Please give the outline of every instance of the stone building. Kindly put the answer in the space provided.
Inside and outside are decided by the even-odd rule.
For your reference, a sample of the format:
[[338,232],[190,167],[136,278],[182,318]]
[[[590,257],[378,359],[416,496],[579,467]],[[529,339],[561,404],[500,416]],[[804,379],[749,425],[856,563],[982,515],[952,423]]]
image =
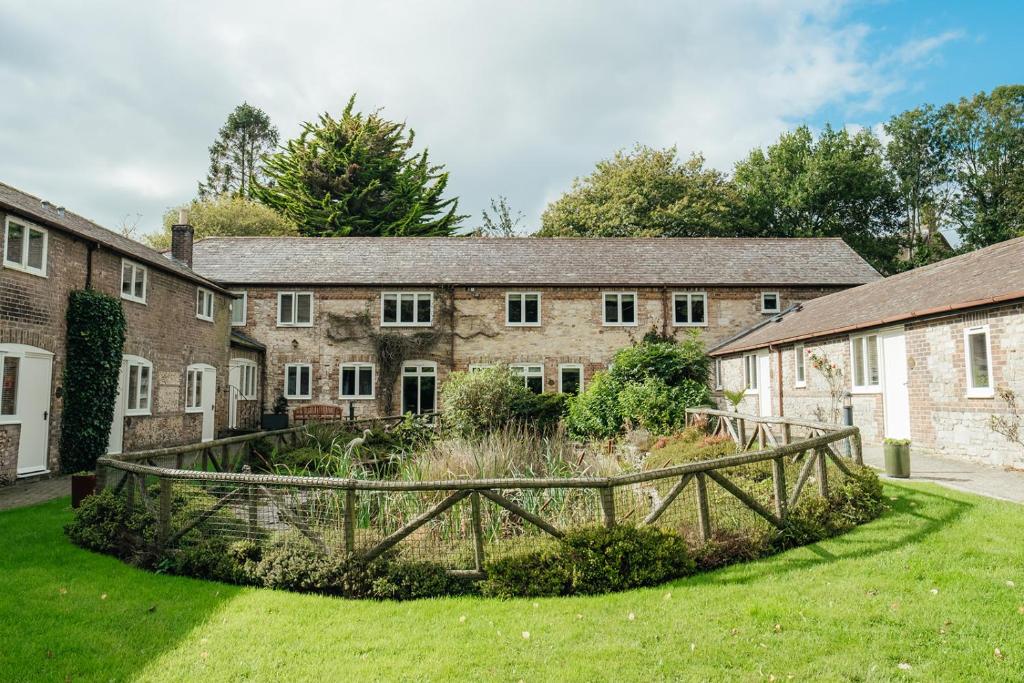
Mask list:
[[[227,424],[228,398],[230,295],[218,285],[192,272],[187,263],[172,259],[70,212],[0,183],[0,226],[3,230],[3,254],[0,277],[0,483],[59,470],[58,452],[63,404],[63,375],[66,352],[66,314],[70,292],[89,287],[120,299],[128,323],[119,392],[109,443],[112,452],[211,439]],[[178,226],[178,242],[183,248],[191,238],[191,227]]]
[[1020,425],[1023,440],[1024,428],[1012,404],[1024,411],[1024,238],[1020,238],[797,305],[714,348],[716,385],[720,389],[746,389],[741,411],[836,419],[843,392],[850,392],[855,421],[867,443],[879,443],[885,438],[911,439],[914,449],[967,457],[998,465],[1024,467],[1024,443],[1016,443],[993,428],[993,421]]
[[309,238],[208,238],[194,243],[194,270],[236,295],[234,329],[266,345],[265,410],[281,394],[292,408],[312,403],[333,403],[358,416],[430,411],[437,407],[437,389],[449,372],[499,363],[510,364],[534,391],[575,391],[587,384],[594,372],[606,368],[615,352],[652,330],[670,336],[696,330],[710,346],[791,305],[878,279],[880,275],[839,239],[771,239]]

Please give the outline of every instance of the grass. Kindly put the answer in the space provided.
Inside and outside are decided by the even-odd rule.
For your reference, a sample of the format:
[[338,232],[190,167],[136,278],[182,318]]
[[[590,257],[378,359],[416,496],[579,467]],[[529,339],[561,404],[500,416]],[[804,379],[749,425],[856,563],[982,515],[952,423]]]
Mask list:
[[917,681],[1022,680],[1024,671],[1024,507],[923,485],[886,485],[892,509],[882,518],[837,539],[651,589],[598,597],[502,601],[468,598],[396,603],[357,602],[238,587],[146,573],[69,545],[60,528],[70,517],[67,499],[0,514],[0,676],[4,680],[525,680],[773,680]]

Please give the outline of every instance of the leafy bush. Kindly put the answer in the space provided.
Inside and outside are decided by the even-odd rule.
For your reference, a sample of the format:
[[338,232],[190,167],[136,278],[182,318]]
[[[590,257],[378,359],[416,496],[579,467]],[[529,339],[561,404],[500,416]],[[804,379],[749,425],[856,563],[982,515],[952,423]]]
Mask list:
[[517,400],[513,404],[513,414],[517,420],[543,433],[548,433],[555,429],[566,414],[568,395],[561,393],[544,392],[538,395],[528,391],[526,395]]
[[407,600],[448,595],[460,595],[475,592],[474,583],[470,580],[452,576],[440,564],[421,561],[392,561],[383,564],[383,575],[373,582],[371,592],[373,598],[384,599]]
[[709,363],[702,340],[697,332],[691,330],[681,342],[670,339],[645,337],[643,341],[620,350],[615,355],[610,371],[613,379],[623,384],[632,383],[639,383],[649,378],[661,379],[666,385],[675,386],[682,385],[687,380],[703,384],[707,384]]
[[196,541],[188,543],[169,553],[163,566],[169,573],[185,576],[192,576],[229,583],[243,584],[251,582],[237,557],[232,551],[232,544],[221,536],[201,536]]
[[569,398],[568,405],[567,427],[572,434],[583,437],[604,438],[616,435],[621,429],[623,417],[618,397],[622,385],[607,372],[596,372],[584,392]]
[[621,406],[623,418],[633,426],[639,426],[653,433],[664,434],[686,427],[686,408],[707,403],[710,399],[710,393],[707,385],[687,379],[677,386],[669,386],[661,378],[649,377],[641,383],[631,383],[624,385],[618,396]]
[[522,377],[516,374],[507,366],[500,365],[479,370],[452,373],[441,388],[441,399],[446,425],[456,434],[462,436],[475,436],[503,428],[514,422],[524,422],[543,431],[549,430],[558,424],[565,411],[565,398],[562,394],[547,393],[535,394],[525,387]]
[[83,548],[124,558],[129,558],[140,549],[153,541],[155,537],[155,520],[152,515],[138,508],[130,513],[124,499],[114,494],[111,489],[105,489],[100,493],[86,498],[77,510],[73,519],[64,528],[66,534],[72,542]]
[[572,590],[572,579],[571,570],[567,563],[565,554],[557,545],[535,551],[513,555],[490,562],[487,566],[487,577],[481,584],[481,591],[484,596],[505,598],[520,597],[551,597],[570,594]]
[[716,530],[708,541],[702,544],[693,551],[694,562],[699,571],[709,571],[740,562],[752,561],[770,555],[774,548],[774,532],[770,528],[762,526],[752,527],[741,530]]
[[678,434],[659,440],[644,462],[644,469],[651,470],[689,463],[716,459],[737,453],[738,447],[729,437],[704,435],[699,429],[687,428]]
[[340,584],[339,580],[340,568],[338,562],[317,551],[306,541],[293,534],[281,534],[270,541],[262,550],[257,561],[253,561],[246,565],[247,575],[254,583],[267,587],[302,592],[330,593],[334,587]]
[[777,544],[780,549],[812,543],[847,532],[856,526],[877,518],[884,511],[884,503],[882,486],[877,474],[871,468],[848,465],[853,471],[853,476],[829,479],[829,496],[825,498],[818,496],[804,496],[788,513],[786,527],[780,535]]

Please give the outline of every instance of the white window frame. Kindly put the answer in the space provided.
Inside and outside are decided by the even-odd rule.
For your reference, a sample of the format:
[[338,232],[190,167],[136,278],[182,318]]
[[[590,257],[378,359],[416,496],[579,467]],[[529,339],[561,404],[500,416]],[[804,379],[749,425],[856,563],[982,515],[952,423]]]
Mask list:
[[[514,373],[523,378],[524,386],[528,389],[528,379],[540,377],[541,385],[541,391],[538,393],[544,393],[545,387],[545,369],[543,361],[538,363],[514,363],[509,365],[510,370]],[[530,368],[535,368],[540,367],[540,373],[533,373],[529,372]]]
[[[434,311],[434,296],[432,291],[390,291],[380,293],[380,327],[429,327],[433,325]],[[401,318],[401,300],[402,296],[413,296],[413,322],[403,322]],[[396,322],[384,322],[384,307],[385,301],[393,297],[396,303]],[[420,297],[427,297],[430,302],[430,320],[425,322],[418,320]]]
[[[155,375],[152,363],[146,359],[136,356],[124,356],[124,362],[126,366],[126,373],[124,387],[124,416],[152,416],[153,398],[153,387]],[[146,408],[138,408],[143,393],[139,390],[142,368],[148,368],[148,376],[147,391],[145,395],[146,401]],[[137,393],[133,396],[128,393],[131,386],[131,376],[134,372],[138,372],[138,378],[136,382]],[[136,406],[132,409],[131,404],[134,397]]]
[[[339,398],[347,400],[370,400],[375,398],[376,392],[376,371],[374,363],[362,362],[344,362],[339,365]],[[358,393],[359,385],[359,371],[368,368],[370,372],[370,394],[366,395],[362,394],[345,394],[343,391],[343,374],[346,369],[352,369],[356,372],[354,385]]]
[[[286,399],[293,400],[307,400],[312,399],[314,387],[313,386],[314,381],[311,363],[289,363],[284,365],[284,378],[283,395]],[[301,371],[304,367],[307,370],[309,378],[308,386],[309,390],[309,394],[288,394],[288,386],[289,374],[292,368],[296,368],[296,383],[295,387],[298,392],[301,388]]]
[[210,290],[203,287],[197,287],[196,296],[196,318],[205,321],[214,322],[214,293]]
[[[639,318],[639,298],[637,292],[633,291],[609,291],[602,292],[601,301],[601,315],[603,326],[612,327],[637,327]],[[629,323],[621,322],[622,316],[622,296],[633,296],[634,310],[633,322]],[[606,318],[606,309],[607,299],[610,295],[617,297],[617,316],[620,322],[608,322]]]
[[[995,396],[994,384],[990,326],[986,324],[978,326],[969,327],[964,329],[964,352],[966,383],[966,397],[971,398],[991,398]],[[972,360],[969,341],[970,337],[977,334],[984,334],[987,360],[987,373],[988,387],[975,387],[973,383]]]
[[758,358],[756,353],[749,353],[743,355],[744,371],[744,393],[748,395],[754,395],[758,394],[760,381],[758,374]]
[[[122,258],[121,263],[121,268],[119,276],[119,286],[121,293],[121,298],[126,300],[145,305],[147,304],[148,290],[148,267],[130,259]],[[131,284],[131,293],[125,293],[123,288],[124,278],[124,270],[126,265],[132,267]],[[143,276],[143,293],[140,298],[134,294],[135,288],[135,284],[138,272],[142,272]]]
[[[762,313],[768,314],[779,313],[782,307],[781,297],[778,291],[763,291],[760,295],[760,308]],[[765,306],[765,300],[766,296],[775,296],[776,306],[774,309],[770,309]]]
[[[708,297],[706,291],[692,291],[690,292],[674,292],[672,296],[672,308],[673,326],[678,327],[708,327]],[[686,298],[687,319],[692,322],[693,314],[692,306],[694,297],[698,297],[703,300],[704,308],[704,321],[699,323],[689,322],[680,322],[676,316],[676,305],[678,300]]]
[[[49,235],[48,230],[29,222],[16,217],[7,216],[4,223],[3,246],[3,266],[9,269],[16,270],[44,278],[48,277],[47,272]],[[13,261],[8,259],[8,245],[10,228],[12,223],[22,227],[24,231],[22,255],[22,262]],[[40,233],[43,237],[42,264],[40,268],[36,268],[28,264],[29,250],[32,232]]]
[[[540,292],[506,292],[506,305],[505,318],[506,326],[513,327],[537,327],[541,326],[542,313],[541,309],[542,305],[542,296]],[[525,298],[528,296],[537,296],[537,322],[525,322],[526,313]],[[510,302],[513,297],[519,297],[522,317],[522,321],[517,322],[510,320]]]
[[[185,413],[199,413],[203,412],[202,399],[202,376],[205,369],[209,366],[199,365],[191,365],[186,368],[185,379]],[[199,379],[199,382],[193,380],[194,377]]]
[[714,375],[713,380],[715,389],[719,390],[723,389],[723,360],[720,358],[714,358]]
[[579,371],[579,393],[584,392],[584,368],[582,364],[578,363],[564,363],[558,365],[558,389],[559,393],[564,393],[562,371],[565,369],[575,369]]
[[799,388],[804,388],[807,386],[806,377],[806,365],[805,346],[802,344],[798,344],[793,347],[794,359],[794,387]]
[[[882,379],[883,366],[881,355],[881,340],[877,331],[864,334],[850,336],[850,371],[851,393],[862,394],[873,394],[882,392],[883,378]],[[869,379],[869,369],[867,363],[868,340],[873,337],[876,350],[876,357],[878,365],[878,384],[867,383]],[[857,383],[857,365],[858,361],[863,364],[862,368],[865,381],[864,385]],[[855,340],[863,340],[861,358],[857,358]]]
[[480,371],[495,367],[496,364],[484,363],[472,363],[468,365],[468,372]]
[[[247,322],[247,291],[233,291],[229,293],[233,296],[230,307],[231,309],[231,326],[236,327],[246,326]],[[235,321],[235,312],[240,309],[241,313],[241,321]]]
[[[405,383],[404,381],[406,377],[417,377],[417,392],[419,392],[422,378],[427,377],[434,377],[434,382],[433,401],[434,409],[432,412],[436,413],[438,409],[439,375],[437,362],[432,361],[410,360],[403,363],[401,372],[399,376],[400,386],[400,406],[404,410],[405,400]],[[414,369],[414,372],[407,372],[408,369]],[[417,396],[417,404],[419,404],[419,396]]]
[[236,387],[239,400],[256,400],[258,393],[259,378],[258,373],[258,364],[254,361],[242,358],[231,360],[230,365],[239,368],[239,382],[240,386]]
[[[279,291],[277,294],[277,327],[312,327],[315,316],[315,303],[313,292],[307,291]],[[308,296],[310,303],[309,308],[310,314],[310,318],[308,322],[298,322],[298,298],[301,296]],[[292,320],[288,321],[283,320],[281,316],[282,312],[282,300],[284,296],[292,296]]]

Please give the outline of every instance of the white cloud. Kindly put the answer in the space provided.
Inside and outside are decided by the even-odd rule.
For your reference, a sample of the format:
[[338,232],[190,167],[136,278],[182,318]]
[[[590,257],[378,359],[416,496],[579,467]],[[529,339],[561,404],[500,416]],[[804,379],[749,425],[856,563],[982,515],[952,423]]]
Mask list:
[[772,0],[757,2],[543,2],[539,0],[505,3],[459,0],[428,2],[299,2],[137,3],[28,3],[0,10],[0,178],[112,225],[126,213],[142,212],[142,229],[155,229],[164,207],[188,200],[207,169],[207,147],[229,111],[244,99],[267,110],[286,138],[322,111],[338,112],[353,91],[362,108],[382,106],[390,117],[409,121],[436,161],[446,164],[462,209],[476,218],[492,196],[505,194],[535,228],[544,203],[617,149],[638,142],[654,145],[677,144],[682,154],[703,150],[710,162],[726,170],[753,146],[766,144],[795,123],[811,120],[825,106],[869,114],[900,84],[900,73],[959,36],[951,33],[908,42],[886,56],[864,53],[869,27],[846,22],[842,3]]

